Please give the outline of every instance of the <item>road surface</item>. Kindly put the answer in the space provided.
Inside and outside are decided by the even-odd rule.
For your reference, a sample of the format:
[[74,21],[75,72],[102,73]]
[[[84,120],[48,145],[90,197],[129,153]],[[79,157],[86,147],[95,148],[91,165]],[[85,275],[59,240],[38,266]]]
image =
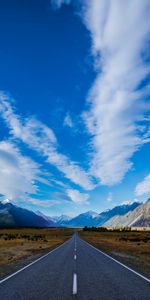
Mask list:
[[40,259],[19,271],[17,274],[13,274],[0,282],[0,300],[69,300],[73,299],[86,300],[125,300],[146,300],[150,299],[150,280],[127,268],[103,253],[97,250],[84,241],[75,233],[70,239],[62,245]]

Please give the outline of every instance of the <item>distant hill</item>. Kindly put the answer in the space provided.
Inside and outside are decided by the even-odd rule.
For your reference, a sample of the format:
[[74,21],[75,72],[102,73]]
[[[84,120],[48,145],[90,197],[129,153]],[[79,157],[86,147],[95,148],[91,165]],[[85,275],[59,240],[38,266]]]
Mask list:
[[9,202],[0,202],[0,227],[47,227],[54,226],[54,223],[51,221],[46,220],[41,216],[40,216],[29,210],[22,208],[19,207]]
[[136,226],[137,227],[145,227],[150,226],[150,200],[149,198],[146,202],[141,204],[137,206],[134,210],[130,211],[124,215],[123,216],[117,215],[111,218],[106,222],[105,221],[104,226],[119,227],[126,227],[124,226],[132,227]]

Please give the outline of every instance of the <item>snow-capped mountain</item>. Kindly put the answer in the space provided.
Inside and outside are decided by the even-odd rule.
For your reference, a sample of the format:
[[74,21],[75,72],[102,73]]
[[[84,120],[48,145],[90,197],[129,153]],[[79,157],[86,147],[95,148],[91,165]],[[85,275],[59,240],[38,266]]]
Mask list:
[[9,202],[11,201],[4,201],[4,200],[0,202],[0,227],[49,227],[54,226],[54,223],[51,221],[49,221],[33,212],[29,210],[22,208],[19,207]]
[[125,204],[118,206],[117,206],[112,209],[106,210],[99,214],[95,212],[91,211],[89,211],[85,213],[83,213],[73,218],[69,221],[65,222],[64,225],[68,227],[75,227],[94,226],[103,226],[103,224],[116,215],[119,216],[126,214],[128,212],[133,210],[141,204],[137,201],[130,204]]
[[130,227],[139,226],[139,227],[150,226],[150,199],[148,199],[145,203],[141,203],[133,210],[131,210],[127,213],[121,216],[117,215],[111,218],[105,223],[104,222],[104,226],[121,227],[126,227],[126,226]]
[[83,213],[77,216],[66,222],[65,223],[66,226],[69,227],[77,227],[92,226],[96,226],[97,222],[97,218],[99,217],[99,214],[95,212],[92,211],[88,211],[88,212]]
[[44,219],[49,222],[55,223],[55,220],[54,222],[53,217],[48,216],[39,211],[36,211],[36,214]]
[[132,211],[142,203],[136,201],[134,202],[133,202],[125,204],[120,205],[113,208],[109,210],[107,210],[99,214],[99,218],[98,221],[97,226],[102,226],[110,219],[116,216],[120,216],[124,215],[130,211]]
[[62,216],[53,217],[55,218],[55,222],[57,225],[58,226],[65,226],[66,221],[67,222],[72,218],[66,215],[60,215]]
[[99,214],[93,211],[89,211],[78,215],[75,217],[71,218],[68,216],[64,215],[52,217],[46,215],[39,211],[35,213],[31,211],[17,206],[13,204],[7,199],[0,202],[0,227],[12,227],[16,226],[36,227],[66,227],[103,226],[113,226],[111,227],[120,226],[149,226],[150,222],[150,200],[144,203],[140,203],[136,201],[131,203],[124,204],[102,212]]

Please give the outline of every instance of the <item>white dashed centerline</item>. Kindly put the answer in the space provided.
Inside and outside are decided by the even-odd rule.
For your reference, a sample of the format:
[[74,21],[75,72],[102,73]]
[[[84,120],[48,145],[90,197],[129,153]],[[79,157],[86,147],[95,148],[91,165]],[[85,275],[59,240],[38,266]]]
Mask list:
[[[77,294],[77,274],[75,273],[73,273],[73,283],[72,294],[75,295]],[[77,248],[76,237],[75,235],[75,241],[74,248],[75,246],[74,251],[76,253]],[[77,255],[75,254],[74,255],[74,260],[78,259],[77,258]]]
[[75,272],[73,275],[73,290],[72,291],[73,295],[76,295],[77,293],[77,275]]

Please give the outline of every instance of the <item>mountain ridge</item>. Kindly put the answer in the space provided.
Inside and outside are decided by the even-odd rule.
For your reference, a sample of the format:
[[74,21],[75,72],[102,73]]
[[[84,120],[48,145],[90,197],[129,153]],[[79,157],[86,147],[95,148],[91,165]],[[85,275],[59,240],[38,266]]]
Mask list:
[[89,211],[80,214],[72,218],[66,215],[56,216],[52,217],[46,215],[39,211],[35,212],[20,207],[13,204],[8,201],[0,201],[0,227],[83,227],[87,226],[91,227],[93,226],[97,227],[102,226],[110,227],[141,226],[150,226],[150,200],[148,199],[145,203],[135,201],[135,202],[120,205],[116,206],[111,209],[106,210],[99,213],[93,211]]
[[[126,213],[131,210],[133,210],[140,205],[140,203],[136,201],[133,203],[129,204],[125,204],[117,206],[114,207],[114,208],[104,211],[99,214],[92,211],[91,213],[91,211],[80,214],[77,216],[71,219],[70,221],[65,224],[68,228],[68,226],[76,227],[93,226],[101,226],[109,219],[116,215],[122,215]],[[93,218],[93,214],[95,214],[95,218]]]
[[47,227],[54,226],[54,223],[50,222],[49,222],[42,217],[37,215],[37,214],[32,211],[28,210],[24,208],[19,207],[9,202],[5,203],[4,202],[0,202],[0,227]]
[[124,226],[124,227],[128,226],[129,227],[133,226],[140,227],[145,227],[150,226],[150,200],[149,198],[146,202],[142,203],[138,206],[132,211],[130,211],[124,215],[123,216],[119,216],[117,215],[110,219],[106,222],[103,225],[107,227],[109,226],[112,227],[120,227]]

